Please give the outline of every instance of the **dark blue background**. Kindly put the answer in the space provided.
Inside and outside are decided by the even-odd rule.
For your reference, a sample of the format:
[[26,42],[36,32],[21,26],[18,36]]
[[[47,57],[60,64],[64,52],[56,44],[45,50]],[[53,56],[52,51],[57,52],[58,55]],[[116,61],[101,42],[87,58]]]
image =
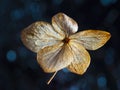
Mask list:
[[[119,52],[120,42],[120,1],[118,0],[0,0],[0,90],[120,90],[120,56]],[[101,29],[110,32],[112,36],[110,40],[101,48],[95,51],[89,51],[91,56],[91,62],[90,66],[85,74],[81,76],[79,75],[74,74],[65,69],[59,71],[54,79],[51,83],[50,85],[46,85],[47,80],[51,77],[52,74],[47,74],[43,72],[39,65],[36,61],[36,54],[28,50],[22,43],[20,39],[20,32],[26,27],[32,23],[36,21],[42,20],[43,21],[51,22],[51,17],[57,13],[62,12],[73,18],[74,20],[78,22],[79,27],[79,31],[86,29]]]

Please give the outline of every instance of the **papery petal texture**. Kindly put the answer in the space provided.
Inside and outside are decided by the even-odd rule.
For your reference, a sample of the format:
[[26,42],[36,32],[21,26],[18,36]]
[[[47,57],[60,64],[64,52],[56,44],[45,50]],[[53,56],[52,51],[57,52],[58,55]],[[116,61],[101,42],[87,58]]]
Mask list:
[[66,35],[66,36],[70,36],[69,35],[74,33],[77,32],[78,28],[78,25],[76,21],[75,21],[71,18],[63,13],[59,13],[55,15],[52,17],[52,24],[55,30],[59,31],[60,30],[64,31]]
[[98,30],[84,30],[86,31],[82,31],[70,36],[69,38],[77,42],[85,47],[86,49],[91,50],[95,50],[101,47],[109,40],[111,36],[109,32]]
[[67,69],[74,73],[82,75],[82,74],[86,72],[87,69],[90,64],[90,57],[89,53],[85,50],[85,48],[78,43],[71,40],[70,43],[69,43],[74,57],[74,61],[72,61],[70,65],[66,68],[69,68]]
[[44,71],[49,73],[57,71],[62,69],[68,66],[73,60],[73,52],[72,54],[71,49],[69,45],[67,45],[69,44],[65,45],[61,42],[55,45],[46,47],[40,50],[37,54],[37,60],[40,65],[43,69]]
[[32,24],[23,30],[21,34],[21,38],[25,46],[31,50],[32,51],[36,53],[41,49],[47,46],[51,46],[57,43],[59,42],[57,41],[63,40],[65,36],[62,32],[62,35],[60,32],[56,32],[50,24],[46,22],[40,21],[41,22],[36,22]]

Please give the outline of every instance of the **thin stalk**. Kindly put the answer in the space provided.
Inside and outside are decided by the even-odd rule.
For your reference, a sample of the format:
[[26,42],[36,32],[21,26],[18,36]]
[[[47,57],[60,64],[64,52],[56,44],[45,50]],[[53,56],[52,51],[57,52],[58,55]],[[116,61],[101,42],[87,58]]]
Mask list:
[[50,83],[53,79],[57,73],[57,70],[52,76],[47,83],[49,86]]

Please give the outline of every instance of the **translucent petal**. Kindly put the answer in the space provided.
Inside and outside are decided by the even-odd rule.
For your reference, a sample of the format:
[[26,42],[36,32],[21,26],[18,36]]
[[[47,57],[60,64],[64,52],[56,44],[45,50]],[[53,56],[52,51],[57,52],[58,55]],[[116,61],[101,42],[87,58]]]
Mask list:
[[63,39],[65,36],[63,33],[62,36],[60,32],[53,31],[55,30],[53,28],[49,23],[40,21],[41,22],[36,22],[32,24],[26,28],[22,31],[21,36],[22,41],[26,47],[33,51],[33,52],[37,52],[42,48],[47,47],[45,46],[50,46],[55,44],[59,41]]
[[77,32],[78,28],[78,26],[76,22],[75,20],[74,22],[74,20],[63,13],[60,13],[56,14],[56,15],[52,17],[52,24],[56,31],[57,30],[60,31],[58,30],[63,30],[67,36],[73,33]]
[[61,43],[59,43],[55,45],[46,47],[40,50],[37,54],[37,60],[38,62],[45,72],[49,72],[48,73],[57,71],[66,67],[73,61],[73,55],[71,51],[71,49],[68,44],[64,45],[61,41]]
[[74,62],[73,60],[69,66],[68,65],[68,70],[69,70],[74,73],[82,75],[85,71],[86,72],[87,69],[90,63],[90,57],[89,53],[85,50],[85,48],[78,43],[75,42],[71,40],[70,43],[70,47],[71,47],[74,58]]
[[71,39],[79,43],[85,47],[86,49],[91,50],[95,50],[101,47],[109,40],[111,36],[109,32],[97,30],[86,30],[81,32],[80,32],[70,36],[70,40]]

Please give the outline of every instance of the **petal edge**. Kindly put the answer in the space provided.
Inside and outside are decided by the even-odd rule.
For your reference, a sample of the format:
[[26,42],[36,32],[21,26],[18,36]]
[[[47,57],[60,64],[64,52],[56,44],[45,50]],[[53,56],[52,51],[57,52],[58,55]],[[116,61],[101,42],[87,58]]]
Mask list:
[[69,68],[67,69],[74,73],[79,74],[81,75],[85,73],[87,69],[90,64],[90,56],[88,52],[86,51],[84,47],[79,44],[75,42],[70,41],[72,42],[70,43],[74,57],[74,61],[72,62],[71,63],[67,68]]

